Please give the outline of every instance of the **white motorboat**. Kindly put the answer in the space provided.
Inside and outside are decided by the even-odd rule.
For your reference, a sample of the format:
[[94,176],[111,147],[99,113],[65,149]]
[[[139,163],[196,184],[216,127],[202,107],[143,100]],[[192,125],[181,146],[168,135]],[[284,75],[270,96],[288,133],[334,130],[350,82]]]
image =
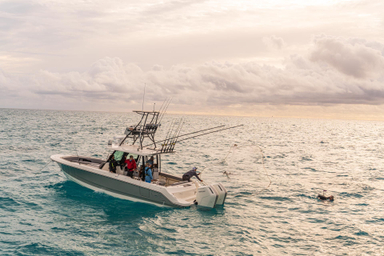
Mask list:
[[[165,139],[159,142],[155,142],[155,135],[160,123],[162,113],[158,111],[133,111],[142,116],[138,124],[127,128],[124,136],[116,138],[108,143],[108,148],[114,152],[106,160],[90,157],[58,154],[50,156],[52,160],[57,162],[64,174],[71,180],[85,187],[98,191],[102,191],[112,196],[127,200],[136,201],[154,204],[159,206],[180,207],[188,207],[195,204],[201,207],[213,208],[218,205],[223,205],[227,195],[227,191],[223,184],[218,182],[210,184],[196,180],[188,181],[174,175],[165,173],[161,164],[161,156],[165,154],[170,154],[174,153],[174,148],[177,143],[183,140],[207,134],[237,127],[237,126],[226,128],[220,126],[182,135],[180,135],[182,124],[178,124],[174,123],[170,128]],[[132,176],[127,176],[123,160],[132,155],[137,163],[137,167]],[[144,181],[144,171],[145,165],[148,161],[152,161],[151,166],[153,176],[153,180],[149,183]],[[109,164],[112,160],[112,156],[117,157],[116,161],[121,163],[116,168],[116,173],[110,171]],[[149,145],[142,145],[146,138],[151,141]],[[127,143],[128,139],[132,139],[131,144]]]

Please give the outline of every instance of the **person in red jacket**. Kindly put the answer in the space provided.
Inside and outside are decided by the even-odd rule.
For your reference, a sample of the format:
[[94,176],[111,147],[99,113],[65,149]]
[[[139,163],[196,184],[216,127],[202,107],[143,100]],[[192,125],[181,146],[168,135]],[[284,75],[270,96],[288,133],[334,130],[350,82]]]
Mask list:
[[130,155],[129,159],[128,159],[125,161],[127,165],[128,173],[127,175],[131,177],[132,179],[133,177],[133,173],[134,171],[137,167],[136,162],[133,157],[133,155]]

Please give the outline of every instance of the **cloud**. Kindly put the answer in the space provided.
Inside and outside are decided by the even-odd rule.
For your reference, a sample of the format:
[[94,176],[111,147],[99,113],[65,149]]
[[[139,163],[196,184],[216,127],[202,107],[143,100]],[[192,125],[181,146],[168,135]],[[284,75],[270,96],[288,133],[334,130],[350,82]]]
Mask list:
[[[189,111],[199,108],[201,112],[214,110],[243,109],[249,112],[258,106],[274,107],[278,109],[282,106],[324,106],[346,104],[366,104],[374,106],[383,102],[383,67],[384,45],[381,36],[383,29],[382,16],[383,2],[361,0],[321,1],[277,1],[253,2],[216,1],[166,0],[161,2],[147,1],[94,0],[82,1],[73,0],[61,1],[39,0],[6,0],[0,2],[0,65],[0,107],[12,107],[109,110],[119,108],[132,108],[140,106],[145,85],[147,101],[161,101],[170,95],[174,98],[171,108]],[[320,36],[312,36],[321,33],[327,34]]]
[[[146,85],[146,100],[153,102],[161,101],[168,97],[173,97],[174,108],[181,106],[187,106],[191,109],[198,107],[207,111],[214,107],[220,109],[243,106],[247,108],[261,104],[278,105],[295,105],[299,106],[322,105],[355,104],[375,105],[384,103],[384,77],[381,71],[384,58],[380,51],[382,47],[381,43],[355,39],[341,39],[334,37],[319,37],[314,39],[314,45],[303,55],[292,55],[286,59],[282,68],[261,64],[255,61],[235,62],[207,62],[203,64],[191,65],[175,65],[169,68],[157,65],[146,71],[132,63],[126,63],[119,58],[106,57],[97,61],[87,70],[83,72],[72,72],[60,73],[42,70],[35,74],[23,78],[23,91],[27,91],[37,99],[42,97],[57,102],[70,102],[75,105],[77,101],[90,104],[103,104],[108,105],[111,101],[115,104],[136,103],[141,101],[144,88]],[[20,86],[20,80],[0,72],[0,88],[4,94],[10,93],[10,88],[16,88]],[[12,89],[13,95],[18,90]],[[23,94],[18,95],[22,98]]]
[[310,59],[315,62],[322,62],[331,66],[340,72],[356,78],[365,78],[374,77],[380,73],[380,71],[384,69],[384,46],[376,42],[374,43],[370,43],[363,40],[352,39],[350,40],[344,40],[332,37],[320,37],[315,39],[315,46],[313,51],[312,51]]
[[270,49],[278,49],[278,50],[282,49],[285,45],[284,40],[282,38],[274,36],[267,37],[263,37],[263,43]]
[[352,104],[379,105],[384,102],[384,76],[382,72],[384,60],[383,51],[384,45],[376,41],[370,41],[359,38],[342,38],[326,36],[314,37],[313,44],[302,54],[293,54],[288,57],[278,66],[267,65],[256,61],[212,61],[201,64],[180,64],[169,67],[156,65],[146,71],[134,63],[126,62],[119,58],[106,57],[95,61],[86,71],[56,72],[45,69],[31,75],[15,76],[0,71],[0,89],[2,93],[2,99],[11,98],[14,103],[28,100],[36,105],[45,104],[46,108],[54,108],[58,106],[69,109],[81,109],[85,106],[102,108],[98,110],[115,110],[117,106],[124,108],[138,106],[142,99],[143,91],[146,86],[146,102],[160,102],[169,96],[174,98],[171,108],[178,109],[182,108],[188,111],[197,108],[201,111],[221,110],[233,108],[249,109],[255,106],[266,105],[285,106],[322,106]]
[[163,15],[170,12],[179,11],[180,9],[184,9],[198,3],[204,2],[207,0],[202,0],[196,1],[198,0],[182,0],[176,1],[178,0],[173,0],[171,1],[161,2],[153,5],[147,8],[143,13],[143,14],[148,15],[148,14],[153,15]]
[[32,77],[31,89],[35,94],[42,95],[56,95],[75,98],[83,98],[93,100],[119,99],[123,94],[126,100],[133,98],[135,94],[139,92],[137,85],[144,84],[142,76],[143,71],[137,66],[133,64],[124,64],[120,58],[111,58],[107,57],[94,63],[88,71],[83,73],[77,72],[72,72],[61,74],[42,70]]
[[[293,4],[286,1],[267,1],[262,3],[250,1],[238,3],[231,1],[221,1],[219,5],[214,1],[168,0],[157,2],[143,0],[138,2],[114,0],[106,1],[99,0],[79,1],[73,0],[61,1],[39,0],[5,0],[0,3],[0,56],[10,56],[14,61],[11,67],[3,65],[2,68],[10,72],[35,72],[41,69],[63,72],[69,70],[82,72],[88,68],[91,63],[106,56],[117,56],[127,63],[135,63],[145,70],[156,64],[168,67],[182,63],[189,64],[203,63],[209,61],[227,61],[236,62],[240,59],[245,60],[283,58],[287,51],[294,49],[296,53],[301,54],[300,50],[305,48],[312,34],[321,33],[333,34],[347,37],[353,35],[365,38],[376,38],[383,26],[379,22],[383,3],[376,1],[334,1],[321,2],[317,1],[297,1]],[[34,58],[33,62],[25,63],[25,58]],[[368,15],[355,15],[361,12]]]
[[7,74],[1,69],[0,70],[0,93],[1,91],[0,96],[4,96],[3,97],[7,95],[7,92],[10,92],[18,89],[20,83],[18,78]]

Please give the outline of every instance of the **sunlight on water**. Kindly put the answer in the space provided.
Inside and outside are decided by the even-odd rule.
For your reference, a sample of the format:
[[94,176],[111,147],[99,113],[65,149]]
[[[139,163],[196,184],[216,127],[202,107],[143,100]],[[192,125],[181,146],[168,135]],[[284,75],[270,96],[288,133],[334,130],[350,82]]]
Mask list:
[[[163,171],[180,176],[194,166],[203,171],[202,178],[208,182],[217,181],[222,182],[229,192],[225,206],[208,211],[199,210],[194,207],[183,209],[160,208],[155,206],[116,199],[103,193],[92,191],[67,180],[56,164],[50,164],[42,170],[49,161],[49,156],[58,153],[91,156],[106,158],[108,153],[106,149],[107,141],[115,135],[123,134],[125,127],[139,120],[136,114],[21,110],[0,109],[0,254],[5,255],[31,255],[35,254],[60,255],[160,255],[168,254],[193,255],[279,255],[284,254],[297,255],[380,255],[384,254],[384,220],[383,216],[384,154],[382,150],[384,127],[383,122],[261,118],[185,116],[184,133],[223,124],[230,125],[244,124],[244,127],[181,142],[176,148],[177,153],[163,158]],[[170,122],[179,116],[167,115],[157,138],[162,139]],[[336,198],[334,202],[320,202],[315,197],[324,190]]]

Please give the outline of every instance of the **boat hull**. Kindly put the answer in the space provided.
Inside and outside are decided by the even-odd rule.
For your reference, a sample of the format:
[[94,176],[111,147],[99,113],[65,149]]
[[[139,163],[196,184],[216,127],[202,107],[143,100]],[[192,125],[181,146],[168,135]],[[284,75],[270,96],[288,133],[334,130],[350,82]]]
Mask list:
[[61,169],[68,178],[69,179],[83,186],[96,191],[101,191],[112,196],[123,199],[132,201],[150,203],[158,206],[175,207],[187,207],[193,204],[185,202],[181,203],[176,200],[167,192],[166,188],[147,183],[140,180],[135,180],[123,175],[108,172],[103,170],[99,170],[82,164],[70,162],[67,163],[62,157],[56,155],[51,157],[51,159],[58,163]]

